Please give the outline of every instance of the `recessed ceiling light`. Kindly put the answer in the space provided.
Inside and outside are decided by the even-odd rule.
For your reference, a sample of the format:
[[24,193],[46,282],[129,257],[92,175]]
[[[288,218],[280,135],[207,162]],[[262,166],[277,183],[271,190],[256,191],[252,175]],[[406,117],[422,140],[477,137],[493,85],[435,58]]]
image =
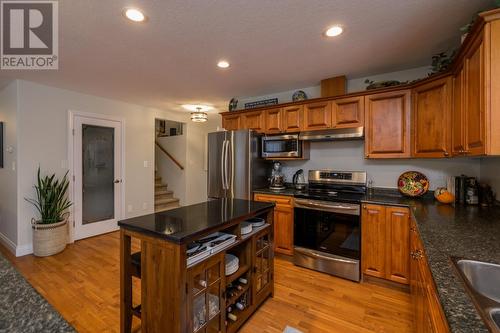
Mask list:
[[217,65],[219,68],[223,68],[224,69],[230,67],[230,66],[229,62],[225,60],[222,60],[218,62]]
[[142,11],[139,10],[134,8],[126,8],[124,11],[124,13],[125,17],[132,21],[137,22],[141,22],[145,21],[146,18]]
[[334,37],[339,35],[342,34],[343,30],[343,28],[342,27],[337,25],[338,26],[333,26],[329,28],[325,31],[325,36],[330,37]]

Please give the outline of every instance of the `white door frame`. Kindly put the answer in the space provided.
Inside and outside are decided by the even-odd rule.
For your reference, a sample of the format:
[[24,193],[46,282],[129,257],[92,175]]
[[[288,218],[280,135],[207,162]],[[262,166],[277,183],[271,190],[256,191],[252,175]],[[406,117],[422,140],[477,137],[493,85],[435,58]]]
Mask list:
[[[126,184],[125,169],[125,119],[121,117],[112,116],[94,113],[76,111],[74,110],[68,110],[68,167],[69,173],[68,173],[70,182],[69,185],[69,200],[74,203],[76,197],[74,159],[75,158],[74,143],[75,139],[74,134],[74,128],[73,128],[75,117],[83,117],[92,119],[114,121],[120,123],[121,135],[121,147],[119,147],[121,154],[121,177],[120,196],[121,198],[119,216],[116,216],[117,221],[125,217],[125,188]],[[70,207],[69,239],[69,243],[73,243],[75,240],[75,204]],[[115,229],[118,230],[118,225]]]

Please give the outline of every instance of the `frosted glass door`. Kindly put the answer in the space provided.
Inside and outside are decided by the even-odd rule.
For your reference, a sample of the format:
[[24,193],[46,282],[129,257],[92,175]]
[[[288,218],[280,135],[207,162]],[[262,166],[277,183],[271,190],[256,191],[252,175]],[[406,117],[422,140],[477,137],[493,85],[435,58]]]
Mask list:
[[77,240],[113,231],[118,230],[117,222],[123,217],[122,206],[123,191],[122,166],[122,122],[108,119],[78,115],[73,117],[73,144],[72,155],[73,161],[72,168],[73,187],[72,192],[74,197],[73,215],[74,219],[73,239]]
[[114,204],[115,196],[114,192],[115,188],[114,161],[114,128],[105,127],[83,124],[82,127],[82,179],[82,224],[86,224],[113,219],[115,210]]

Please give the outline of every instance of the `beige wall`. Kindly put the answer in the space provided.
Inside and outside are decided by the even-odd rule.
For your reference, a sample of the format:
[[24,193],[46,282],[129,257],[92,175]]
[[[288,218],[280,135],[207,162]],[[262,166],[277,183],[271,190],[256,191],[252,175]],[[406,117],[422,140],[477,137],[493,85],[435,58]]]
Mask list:
[[[32,185],[35,180],[35,173],[39,164],[44,172],[55,172],[59,175],[63,175],[67,168],[68,151],[68,110],[108,115],[123,118],[125,122],[125,174],[124,178],[125,194],[125,218],[153,212],[154,206],[154,134],[155,118],[167,119],[187,123],[187,133],[192,132],[199,136],[204,131],[189,121],[189,113],[169,112],[56,88],[41,85],[25,81],[18,81],[19,87],[18,125],[19,135],[19,163],[18,172],[19,178],[17,199],[19,205],[18,226],[18,246],[23,248],[24,253],[28,253],[31,245],[31,232],[29,221],[36,211],[22,198],[33,195]],[[202,165],[193,165],[186,173],[187,178],[197,179],[200,183],[186,191],[186,203],[206,196],[206,179]],[[188,155],[196,160],[199,146],[204,144],[193,138],[192,144],[188,144]],[[150,165],[145,169],[144,161]],[[132,211],[128,211],[128,206],[132,206]],[[192,154],[189,149],[195,150]],[[147,208],[143,209],[145,203]]]
[[[0,241],[14,252],[17,244],[17,211],[18,207],[17,196],[17,155],[18,151],[17,136],[17,82],[13,81],[0,92],[0,121],[4,123],[4,142],[3,146],[4,162],[4,168],[0,169]],[[13,149],[12,153],[7,152],[9,147]]]

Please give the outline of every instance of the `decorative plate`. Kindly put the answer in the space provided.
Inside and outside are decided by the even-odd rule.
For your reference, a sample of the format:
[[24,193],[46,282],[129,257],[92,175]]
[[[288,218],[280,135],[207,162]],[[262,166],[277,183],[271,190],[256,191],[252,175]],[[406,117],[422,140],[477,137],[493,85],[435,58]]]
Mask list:
[[307,98],[307,96],[305,92],[301,90],[297,90],[299,91],[294,92],[292,96],[292,101],[294,102],[304,100],[308,99]]
[[417,197],[423,195],[428,191],[429,187],[429,181],[425,175],[419,172],[415,171],[407,171],[400,175],[398,181],[398,190],[403,194],[407,196],[413,197]]

